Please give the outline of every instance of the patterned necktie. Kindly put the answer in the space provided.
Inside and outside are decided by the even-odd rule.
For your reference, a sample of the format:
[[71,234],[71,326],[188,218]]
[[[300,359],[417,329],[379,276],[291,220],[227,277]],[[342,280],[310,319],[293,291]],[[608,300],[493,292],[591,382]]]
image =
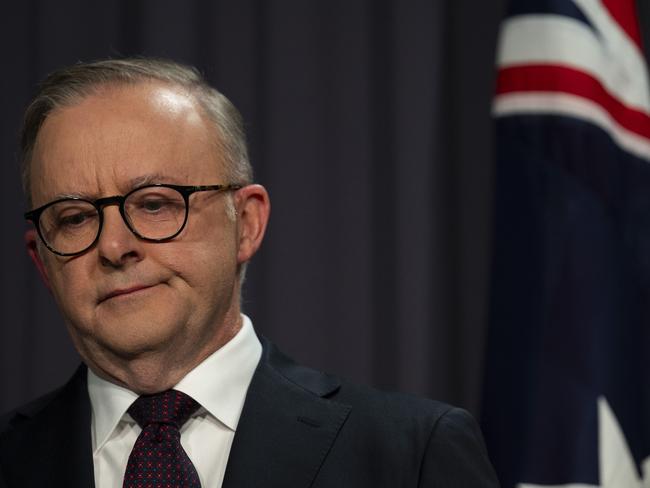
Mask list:
[[136,441],[128,460],[124,479],[123,488],[161,488],[165,487],[200,488],[198,473],[180,443],[180,428],[199,407],[199,404],[186,394],[175,390],[170,390],[153,395],[140,396],[127,411],[143,429]]

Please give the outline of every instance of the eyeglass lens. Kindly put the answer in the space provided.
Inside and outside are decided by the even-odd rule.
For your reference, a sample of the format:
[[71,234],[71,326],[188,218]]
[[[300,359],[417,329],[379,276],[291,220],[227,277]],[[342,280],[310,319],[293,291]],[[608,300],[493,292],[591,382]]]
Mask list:
[[[153,240],[162,240],[174,236],[183,226],[186,215],[186,204],[183,195],[173,188],[156,186],[142,188],[129,194],[124,203],[124,211],[128,226],[140,237]],[[46,243],[57,252],[65,254],[73,254],[84,250],[93,244],[100,230],[100,217],[98,209],[91,203],[86,201],[70,199],[61,201],[49,207],[41,214],[39,223],[42,236]]]

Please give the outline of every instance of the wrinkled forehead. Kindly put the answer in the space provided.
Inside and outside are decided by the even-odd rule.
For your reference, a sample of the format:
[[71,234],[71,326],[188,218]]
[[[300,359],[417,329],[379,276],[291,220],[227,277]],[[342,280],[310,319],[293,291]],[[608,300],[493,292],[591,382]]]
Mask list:
[[79,192],[100,194],[106,191],[128,190],[129,182],[152,175],[169,176],[170,181],[194,184],[208,180],[211,184],[221,179],[223,168],[216,132],[193,96],[177,88],[159,83],[140,83],[142,84],[112,86],[82,98],[76,103],[54,110],[43,123],[36,140],[31,163],[31,193],[34,206],[51,200],[54,195]]

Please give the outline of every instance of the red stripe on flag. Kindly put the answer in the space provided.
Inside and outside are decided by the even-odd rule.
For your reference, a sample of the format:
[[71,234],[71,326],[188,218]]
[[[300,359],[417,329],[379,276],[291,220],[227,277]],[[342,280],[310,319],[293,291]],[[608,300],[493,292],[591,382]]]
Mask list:
[[642,49],[642,41],[639,24],[637,18],[635,2],[634,0],[602,0],[602,2],[610,14],[625,31],[632,40]]
[[650,116],[642,111],[631,108],[627,106],[605,89],[597,79],[581,71],[566,67],[553,65],[526,65],[503,68],[499,70],[497,81],[497,94],[503,94],[517,92],[562,92],[578,96],[592,101],[603,107],[617,123],[628,130],[644,137],[650,139]]

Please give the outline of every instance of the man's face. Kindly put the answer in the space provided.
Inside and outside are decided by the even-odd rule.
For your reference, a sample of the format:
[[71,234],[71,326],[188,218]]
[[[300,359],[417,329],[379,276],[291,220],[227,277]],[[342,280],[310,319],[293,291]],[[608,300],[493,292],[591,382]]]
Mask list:
[[[33,249],[65,318],[75,345],[86,361],[106,377],[142,389],[149,389],[147,385],[134,385],[133,375],[160,375],[156,368],[185,369],[192,367],[229,338],[239,327],[237,268],[256,250],[242,249],[242,224],[228,212],[227,201],[232,195],[219,192],[200,192],[190,196],[189,219],[182,233],[170,242],[156,243],[142,241],[130,232],[115,205],[105,207],[103,228],[98,243],[82,255],[71,257],[55,256],[42,245],[36,246],[34,232],[28,233],[28,244]],[[215,130],[206,120],[193,98],[172,87],[154,83],[143,83],[132,86],[110,87],[83,99],[77,104],[53,112],[46,120],[38,136],[32,163],[32,196],[35,208],[64,195],[77,195],[89,199],[124,194],[145,182],[190,185],[225,184],[220,155],[215,143]],[[233,198],[240,214],[247,211],[239,193]]]

